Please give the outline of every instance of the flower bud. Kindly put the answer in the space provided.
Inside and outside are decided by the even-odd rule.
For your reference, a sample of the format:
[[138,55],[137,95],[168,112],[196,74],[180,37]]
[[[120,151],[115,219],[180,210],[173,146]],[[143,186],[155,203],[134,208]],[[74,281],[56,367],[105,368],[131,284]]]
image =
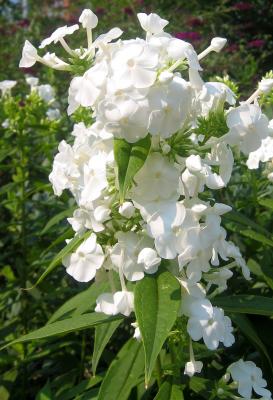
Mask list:
[[259,87],[260,92],[265,93],[267,93],[273,89],[273,79],[262,79],[261,82],[260,82],[258,87]]
[[171,81],[173,78],[174,74],[172,72],[166,71],[162,71],[164,72],[160,73],[159,78],[158,77],[159,82],[163,83],[167,83]]
[[216,37],[211,40],[211,44],[210,46],[212,50],[216,52],[220,52],[222,49],[226,44],[227,43],[227,39],[218,37]]
[[161,147],[163,154],[168,154],[171,150],[171,146],[167,143],[163,143],[161,146]]
[[86,28],[93,29],[97,26],[98,22],[98,19],[96,15],[89,9],[84,9],[79,19],[79,22],[82,23],[83,28]]
[[130,218],[134,215],[135,211],[135,208],[131,202],[124,202],[119,208],[119,213],[124,217],[129,219]]

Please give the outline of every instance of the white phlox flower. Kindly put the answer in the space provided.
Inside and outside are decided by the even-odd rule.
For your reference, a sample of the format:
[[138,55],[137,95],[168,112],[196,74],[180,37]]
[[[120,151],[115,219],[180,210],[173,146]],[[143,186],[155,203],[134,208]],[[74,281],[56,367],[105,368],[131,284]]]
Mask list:
[[63,39],[66,35],[70,35],[72,34],[77,30],[79,29],[79,25],[77,24],[76,24],[69,27],[68,26],[64,26],[57,29],[51,34],[51,36],[43,40],[40,45],[39,48],[41,48],[41,49],[54,42],[55,44],[60,41],[61,42],[65,39]]
[[68,255],[63,258],[63,263],[66,268],[66,272],[70,275],[76,280],[80,282],[88,282],[94,278],[96,274],[97,269],[101,268],[104,261],[104,255],[101,247],[96,240],[96,236],[93,232],[88,239],[84,240],[76,250],[74,253]]
[[118,291],[114,294],[110,293],[104,293],[99,296],[96,301],[97,304],[95,310],[97,312],[102,312],[108,315],[113,315],[122,314],[128,317],[134,309],[134,296],[132,292],[126,291]]
[[254,362],[250,361],[243,361],[242,359],[232,364],[228,367],[228,371],[231,375],[233,380],[238,383],[238,393],[245,398],[252,398],[252,391],[259,395],[268,400],[272,399],[270,391],[264,388],[268,385],[266,381],[262,376],[262,370],[256,366]]
[[6,93],[10,93],[11,89],[18,83],[15,81],[9,80],[5,80],[0,82],[0,90],[3,97]]
[[137,16],[141,26],[147,33],[152,34],[157,34],[162,33],[165,27],[169,22],[156,14],[152,13],[148,15],[144,13],[138,13]]

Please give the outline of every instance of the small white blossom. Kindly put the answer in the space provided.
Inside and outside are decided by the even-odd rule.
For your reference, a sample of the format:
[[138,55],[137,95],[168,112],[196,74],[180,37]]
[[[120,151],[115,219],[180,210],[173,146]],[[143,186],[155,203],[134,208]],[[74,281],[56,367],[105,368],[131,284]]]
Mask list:
[[269,390],[265,389],[267,382],[262,377],[262,370],[256,366],[254,362],[250,361],[243,361],[242,359],[230,365],[228,369],[232,377],[232,379],[238,383],[238,393],[242,396],[246,398],[252,398],[252,390],[259,395],[266,399],[272,399],[271,394]]
[[102,312],[108,315],[116,315],[120,313],[128,317],[134,309],[134,296],[132,292],[126,291],[119,291],[113,294],[109,293],[105,293],[99,296],[96,302],[97,304],[95,310],[97,312]]
[[74,253],[68,255],[63,258],[63,263],[66,268],[67,273],[73,277],[76,280],[80,282],[88,282],[94,278],[96,274],[97,269],[101,268],[104,261],[104,255],[101,247],[96,241],[96,236],[93,232],[89,238],[84,241],[77,249]]
[[169,23],[167,20],[163,19],[156,14],[152,13],[148,15],[144,13],[138,13],[137,16],[141,26],[145,31],[151,34],[158,34],[162,32],[167,24]]
[[19,65],[20,68],[28,68],[34,65],[38,59],[39,58],[38,55],[37,49],[27,40],[26,39],[22,52],[22,56]]
[[132,202],[127,201],[120,205],[119,209],[119,213],[124,217],[129,219],[133,216],[135,212],[135,208]]
[[70,35],[74,33],[75,31],[79,29],[79,25],[77,24],[76,24],[69,27],[68,26],[64,26],[57,29],[51,34],[51,36],[43,40],[40,45],[39,48],[43,48],[50,44],[54,42],[55,44],[59,41],[63,39],[66,35]]
[[82,24],[83,28],[86,28],[93,29],[97,26],[98,22],[98,19],[96,15],[89,9],[84,9],[81,14],[79,18],[79,22]]
[[9,80],[5,80],[0,82],[0,90],[2,94],[3,97],[6,93],[10,93],[11,89],[18,83],[15,81]]

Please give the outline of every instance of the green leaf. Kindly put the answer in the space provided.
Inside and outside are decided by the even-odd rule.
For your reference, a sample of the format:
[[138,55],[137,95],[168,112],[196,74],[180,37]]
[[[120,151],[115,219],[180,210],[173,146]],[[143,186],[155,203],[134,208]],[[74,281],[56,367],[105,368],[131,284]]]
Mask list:
[[197,394],[207,400],[211,399],[215,399],[214,395],[212,394],[214,387],[215,389],[215,385],[214,381],[194,376],[190,379],[189,385],[190,389]]
[[230,316],[235,323],[240,329],[240,330],[258,350],[266,359],[270,367],[272,372],[273,372],[273,368],[270,356],[269,355],[266,348],[263,343],[259,337],[252,324],[246,315],[234,314]]
[[154,400],[183,400],[184,398],[181,384],[175,384],[172,379],[169,379],[162,384]]
[[101,382],[102,378],[101,376],[97,376],[86,380],[84,380],[77,385],[64,391],[61,395],[57,396],[56,400],[72,400],[76,398],[76,396],[80,395],[84,393],[89,389],[95,386],[100,382]]
[[267,198],[266,199],[262,199],[258,200],[259,204],[263,206],[272,210],[273,210],[273,199]]
[[114,139],[114,155],[118,170],[118,177],[120,197],[121,202],[123,202],[125,198],[127,190],[129,189],[132,184],[134,177],[144,164],[147,157],[149,153],[151,144],[151,139],[149,134],[144,138],[135,143],[129,143],[123,139]]
[[76,236],[71,240],[69,242],[55,257],[52,261],[47,268],[39,278],[33,287],[35,287],[43,281],[49,273],[51,273],[62,261],[63,257],[72,252],[78,247],[78,245],[90,235],[90,231],[89,231],[84,234],[84,235],[80,237]]
[[108,323],[110,324],[104,324],[95,328],[95,337],[93,354],[92,359],[92,369],[94,376],[96,373],[96,369],[102,353],[109,341],[115,331],[118,327],[120,325],[121,321],[117,320],[119,321],[115,321]]
[[229,221],[234,222],[237,224],[235,225],[242,224],[240,225],[251,227],[256,231],[266,235],[272,235],[260,224],[258,224],[254,221],[238,211],[233,210],[228,213],[224,215],[223,214],[223,219]]
[[143,345],[134,339],[130,339],[122,348],[115,359],[111,364],[103,381],[99,393],[98,400],[111,400],[115,399],[120,400],[127,400],[132,389],[138,382],[139,377],[143,373],[144,365]]
[[252,295],[234,295],[230,296],[223,296],[215,297],[212,301],[213,305],[218,306],[222,308],[227,312],[249,314],[254,314],[268,316],[273,316],[273,298],[266,297],[262,296]]
[[246,229],[242,230],[240,228],[240,234],[244,236],[266,245],[273,247],[273,241],[269,238],[260,233],[254,231],[250,229]]
[[35,400],[51,400],[52,398],[52,392],[48,381],[47,384],[41,389],[37,395],[36,394]]
[[43,229],[40,234],[43,235],[52,227],[59,223],[61,221],[66,217],[70,216],[72,214],[76,207],[72,207],[61,212],[56,215],[49,220]]
[[66,316],[72,317],[78,315],[80,315],[87,311],[92,309],[98,296],[102,293],[107,291],[109,287],[109,282],[94,282],[89,288],[79,293],[67,301],[60,307],[54,313],[49,319],[48,324],[56,321]]
[[148,275],[136,284],[135,291],[135,311],[137,320],[143,340],[145,355],[145,380],[147,384],[150,379],[157,357],[176,319],[181,301],[181,296],[180,285],[176,278],[169,272],[165,270],[155,275]]
[[110,317],[104,314],[100,313],[90,313],[71,318],[60,321],[55,322],[47,325],[23,336],[7,344],[0,349],[1,350],[11,345],[28,341],[45,339],[60,335],[69,333],[85,329],[101,324],[110,322],[114,320],[120,319],[123,317],[119,316]]

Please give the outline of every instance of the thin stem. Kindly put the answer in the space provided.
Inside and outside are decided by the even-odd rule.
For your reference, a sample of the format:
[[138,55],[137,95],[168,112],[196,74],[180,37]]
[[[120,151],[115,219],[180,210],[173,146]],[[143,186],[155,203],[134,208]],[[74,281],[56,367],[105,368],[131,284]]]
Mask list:
[[91,49],[92,43],[92,30],[91,28],[87,28],[86,31],[87,35],[88,51]]
[[198,55],[198,59],[199,61],[209,54],[212,50],[212,47],[210,46]]
[[258,97],[261,93],[260,89],[257,89],[245,102],[245,103],[250,104]]
[[60,41],[61,44],[68,54],[69,54],[74,57],[75,56],[75,52],[69,47],[65,40],[66,39],[61,38]]

